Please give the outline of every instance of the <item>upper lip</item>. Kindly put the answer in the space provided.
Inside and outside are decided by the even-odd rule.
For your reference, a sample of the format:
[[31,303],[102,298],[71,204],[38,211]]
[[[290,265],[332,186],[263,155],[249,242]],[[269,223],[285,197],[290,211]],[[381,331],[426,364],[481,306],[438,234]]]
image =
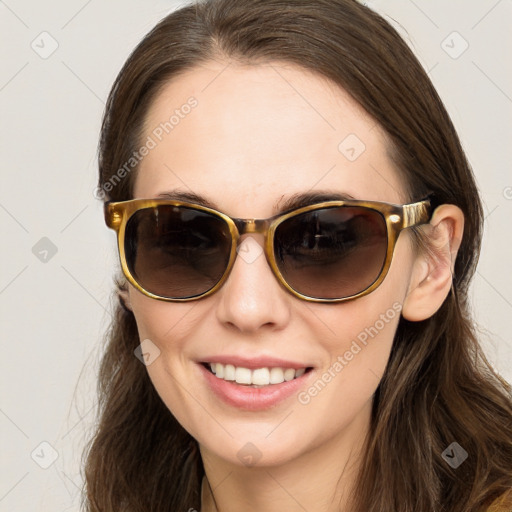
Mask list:
[[287,360],[279,358],[260,355],[252,357],[248,357],[232,355],[221,355],[208,357],[201,360],[202,363],[220,363],[224,365],[229,364],[238,367],[242,367],[250,369],[255,369],[269,367],[292,368],[296,369],[312,367],[312,365],[296,361]]

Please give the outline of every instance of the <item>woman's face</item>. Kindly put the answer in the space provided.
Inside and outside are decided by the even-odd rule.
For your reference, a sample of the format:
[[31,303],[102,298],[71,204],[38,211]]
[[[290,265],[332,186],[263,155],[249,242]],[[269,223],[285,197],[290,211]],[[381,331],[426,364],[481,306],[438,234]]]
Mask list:
[[[369,295],[346,303],[331,304],[306,302],[290,294],[276,280],[261,250],[263,234],[248,234],[226,283],[216,293],[197,301],[177,303],[154,300],[129,287],[129,303],[135,315],[141,339],[155,356],[146,369],[158,393],[172,414],[200,444],[203,455],[232,464],[281,465],[313,451],[339,445],[354,446],[368,427],[372,399],[387,363],[402,304],[407,294],[414,256],[409,232],[400,234],[390,270],[382,285]],[[243,218],[267,218],[279,212],[279,205],[292,195],[315,191],[349,194],[357,199],[405,203],[404,188],[387,153],[383,131],[345,92],[315,75],[286,63],[252,66],[209,62],[178,77],[164,87],[148,111],[142,143],[148,147],[136,177],[134,198],[172,197],[175,191],[203,196],[228,216]],[[211,384],[218,380],[201,364],[213,361],[251,367],[313,368],[294,382],[291,393],[279,392],[267,402],[249,400],[248,395],[261,392],[257,389],[233,383],[219,387]]]

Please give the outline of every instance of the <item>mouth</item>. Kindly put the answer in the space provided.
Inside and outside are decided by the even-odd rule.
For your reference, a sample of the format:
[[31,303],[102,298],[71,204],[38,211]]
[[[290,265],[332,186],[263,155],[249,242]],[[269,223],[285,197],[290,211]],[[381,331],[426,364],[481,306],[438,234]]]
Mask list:
[[230,364],[203,362],[202,365],[219,380],[235,383],[239,385],[255,388],[265,388],[295,380],[312,371],[312,367],[291,368],[281,367],[264,367],[251,369],[241,366],[235,366]]

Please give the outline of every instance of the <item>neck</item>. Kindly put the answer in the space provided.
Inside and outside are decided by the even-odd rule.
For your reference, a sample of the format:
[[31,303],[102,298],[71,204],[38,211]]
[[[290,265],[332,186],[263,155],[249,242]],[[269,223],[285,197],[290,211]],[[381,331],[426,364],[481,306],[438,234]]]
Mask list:
[[201,445],[200,446],[205,471],[201,512],[255,512],[263,510],[267,512],[304,512],[304,510],[314,510],[318,512],[351,511],[350,495],[355,486],[365,439],[370,423],[371,401],[349,425],[329,439],[303,453],[299,456],[282,464],[248,467],[225,460]]

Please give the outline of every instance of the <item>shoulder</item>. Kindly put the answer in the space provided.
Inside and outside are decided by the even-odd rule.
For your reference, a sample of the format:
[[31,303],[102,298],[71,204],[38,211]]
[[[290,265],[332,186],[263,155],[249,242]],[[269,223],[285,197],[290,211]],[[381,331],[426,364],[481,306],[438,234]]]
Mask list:
[[512,488],[503,494],[496,500],[495,500],[487,510],[487,512],[512,512]]

